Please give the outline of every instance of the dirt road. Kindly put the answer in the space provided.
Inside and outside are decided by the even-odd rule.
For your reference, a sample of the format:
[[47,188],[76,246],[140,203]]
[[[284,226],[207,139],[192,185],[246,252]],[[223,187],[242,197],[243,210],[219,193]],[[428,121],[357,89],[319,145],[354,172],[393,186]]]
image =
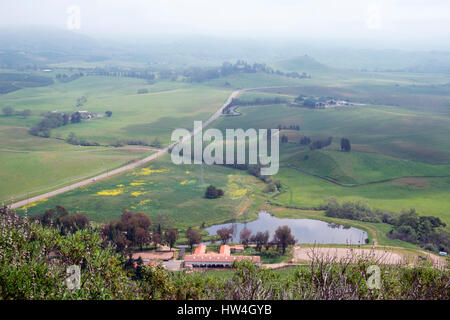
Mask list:
[[[169,149],[179,142],[174,142],[168,146],[145,158],[135,162],[96,176],[49,192],[27,199],[11,204],[10,208],[14,209],[19,208],[30,203],[58,195],[65,192],[73,190],[80,187],[88,185],[93,183],[135,168],[157,159],[167,153]],[[187,135],[180,140],[184,141],[187,140],[221,116],[223,109],[231,103],[232,99],[238,96],[241,92],[247,89],[237,90],[231,93],[226,101],[208,120],[203,123],[201,127]]]

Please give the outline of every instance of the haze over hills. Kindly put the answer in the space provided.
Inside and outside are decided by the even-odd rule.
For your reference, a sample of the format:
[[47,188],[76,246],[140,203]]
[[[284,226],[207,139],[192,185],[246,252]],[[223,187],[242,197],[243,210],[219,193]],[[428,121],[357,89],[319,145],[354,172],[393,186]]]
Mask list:
[[442,51],[410,51],[360,48],[324,42],[320,45],[298,40],[274,40],[263,41],[256,38],[244,39],[240,38],[201,36],[144,36],[127,39],[123,38],[113,39],[94,37],[81,33],[55,28],[19,28],[8,30],[0,30],[0,41],[2,45],[0,52],[0,65],[7,66],[30,64],[42,65],[73,60],[89,62],[115,60],[139,61],[143,63],[162,64],[176,66],[203,65],[218,65],[225,61],[245,60],[249,62],[272,63],[283,69],[300,72],[330,72],[331,68],[376,71],[439,72],[450,73],[450,52]]

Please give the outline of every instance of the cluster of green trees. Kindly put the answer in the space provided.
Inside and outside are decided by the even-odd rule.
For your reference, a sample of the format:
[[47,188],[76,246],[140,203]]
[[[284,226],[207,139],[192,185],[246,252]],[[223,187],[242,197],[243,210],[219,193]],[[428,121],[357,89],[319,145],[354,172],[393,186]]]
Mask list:
[[282,97],[257,97],[253,99],[244,99],[233,98],[229,106],[246,106],[263,105],[278,104],[287,103],[287,99]]
[[5,73],[1,72],[0,75],[0,94],[4,94],[15,91],[19,90],[26,87],[36,87],[47,86],[53,84],[54,82],[52,78],[48,77],[24,73]]
[[[161,266],[144,266],[135,269],[124,254],[118,253],[102,240],[101,232],[93,227],[71,233],[61,234],[58,229],[41,225],[25,217],[20,217],[3,206],[0,211],[0,299],[15,300],[49,299],[53,300],[74,299],[106,300],[117,299],[158,299],[162,300],[213,299],[249,300],[256,299],[310,299],[314,300],[327,299],[439,299],[446,300],[450,298],[448,287],[450,280],[450,271],[434,269],[424,262],[414,268],[409,267],[380,265],[382,277],[380,289],[369,289],[370,275],[363,271],[376,262],[368,260],[361,260],[356,263],[339,263],[318,258],[309,266],[297,267],[282,277],[276,271],[259,267],[248,261],[234,263],[233,274],[229,277],[219,277],[203,272],[190,273],[165,271]],[[68,266],[77,265],[81,267],[81,284],[79,289],[69,289],[66,284]]]
[[77,123],[81,121],[81,115],[77,112],[72,114],[55,112],[48,112],[43,115],[43,119],[37,124],[31,128],[30,128],[29,132],[31,135],[44,137],[46,138],[50,137],[51,133],[51,129],[57,128],[58,127],[67,125],[70,123]]
[[388,234],[388,237],[418,244],[425,249],[436,252],[439,251],[443,251],[448,252],[450,249],[450,235],[445,230],[446,224],[441,221],[438,217],[428,216],[419,216],[415,209],[411,209],[401,213],[395,222],[394,227]]
[[5,107],[1,109],[4,116],[13,116],[18,115],[23,117],[26,118],[32,114],[31,110],[27,109],[25,109],[21,111],[16,111],[14,108],[10,107]]
[[315,140],[308,146],[310,146],[310,150],[312,151],[317,149],[321,149],[326,147],[332,144],[333,137],[329,137],[325,139],[319,140]]
[[132,78],[145,79],[149,81],[153,81],[156,77],[155,72],[151,70],[144,70],[137,69],[131,70],[127,69],[123,69],[119,67],[107,67],[103,68],[97,67],[95,69],[88,71],[87,75],[101,76],[112,77],[128,77]]
[[[245,228],[240,232],[240,242],[246,246],[252,243],[256,245],[256,250],[260,253],[264,245],[267,251],[271,246],[276,246],[278,250],[281,250],[284,256],[287,246],[295,244],[295,239],[291,232],[291,229],[287,226],[281,226],[277,228],[273,237],[272,241],[269,240],[270,236],[268,231],[262,232],[258,232],[252,236],[252,233],[249,229]],[[224,227],[217,230],[216,232],[219,238],[224,245],[233,238],[234,231],[232,227]]]
[[205,198],[210,199],[216,199],[221,197],[224,195],[224,191],[221,189],[214,187],[216,186],[211,185],[207,187],[205,193]]
[[111,245],[117,252],[121,252],[125,254],[130,252],[132,248],[138,248],[142,249],[145,246],[152,244],[156,247],[162,244],[167,244],[172,249],[179,237],[179,233],[178,229],[168,227],[164,230],[161,222],[153,225],[150,219],[146,214],[141,212],[133,213],[127,210],[122,210],[121,220],[112,220],[106,223],[101,229],[102,237],[105,245]]
[[60,81],[61,82],[65,83],[73,81],[78,79],[84,76],[84,73],[80,72],[81,73],[74,73],[70,75],[65,74],[67,73],[60,74],[56,74],[56,79]]
[[105,241],[114,245],[118,251],[123,251],[130,247],[139,247],[142,249],[143,246],[150,243],[150,232],[151,220],[146,214],[139,212],[135,214],[127,210],[123,210],[122,215],[120,220],[112,220],[103,226],[102,233]]
[[[305,73],[300,74],[297,72],[283,72],[279,70],[275,70],[265,64],[258,63],[250,64],[243,60],[239,60],[235,63],[225,62],[219,67],[191,67],[182,71],[182,76],[190,82],[200,82],[240,73],[255,73],[259,72],[263,73],[274,74],[287,77],[301,79],[306,78],[310,78],[311,76]],[[175,76],[172,71],[171,77]]]
[[112,146],[116,147],[120,147],[126,145],[133,145],[144,146],[148,146],[156,148],[161,148],[162,145],[158,137],[156,137],[150,142],[143,140],[124,140],[126,141],[119,140],[110,144]]
[[303,145],[310,145],[311,143],[311,138],[307,136],[303,136],[300,140],[300,144]]
[[350,152],[351,150],[351,144],[349,139],[345,138],[341,138],[341,150],[346,152]]
[[80,213],[69,215],[68,211],[63,207],[58,205],[54,209],[50,209],[40,214],[35,215],[30,218],[31,221],[36,222],[43,226],[56,228],[60,230],[60,234],[74,233],[79,230],[83,230],[89,227],[89,221],[87,217]]
[[82,96],[82,97],[77,98],[76,107],[78,108],[82,106],[87,102],[87,98],[86,96]]
[[90,146],[99,146],[100,144],[96,142],[90,141],[87,139],[83,137],[77,137],[75,133],[71,132],[68,137],[67,136],[66,142],[73,145]]
[[405,241],[419,245],[424,248],[431,251],[446,251],[450,250],[450,235],[445,229],[446,225],[438,217],[428,216],[419,216],[415,209],[404,211],[400,214],[384,211],[371,209],[367,204],[359,201],[355,202],[345,202],[340,205],[336,199],[330,199],[325,212],[326,216],[360,221],[380,223],[387,223],[394,227],[388,232],[388,237]]
[[284,125],[278,124],[277,128],[280,130],[294,130],[298,131],[300,130],[300,126],[298,125],[293,125],[293,124],[288,126]]

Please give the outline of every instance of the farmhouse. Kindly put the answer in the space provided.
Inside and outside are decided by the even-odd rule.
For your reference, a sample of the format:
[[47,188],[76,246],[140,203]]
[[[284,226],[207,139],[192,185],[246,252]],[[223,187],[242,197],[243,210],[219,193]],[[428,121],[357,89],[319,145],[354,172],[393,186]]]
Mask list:
[[92,115],[87,111],[78,111],[79,115],[80,113],[80,118],[83,120],[87,120],[92,118]]
[[213,252],[206,252],[206,245],[199,245],[195,250],[193,254],[185,256],[184,261],[184,266],[201,267],[218,268],[229,267],[236,261],[247,260],[251,260],[253,263],[260,264],[260,256],[232,256],[231,253],[232,247],[235,252],[243,252],[243,246],[237,246],[231,247],[227,245],[222,245],[219,250],[219,253]]

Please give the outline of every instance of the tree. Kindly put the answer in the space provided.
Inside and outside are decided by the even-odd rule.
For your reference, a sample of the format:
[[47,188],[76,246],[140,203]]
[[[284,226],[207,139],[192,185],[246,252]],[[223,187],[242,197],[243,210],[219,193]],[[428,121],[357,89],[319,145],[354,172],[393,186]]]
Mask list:
[[14,114],[15,112],[15,110],[11,107],[4,107],[2,110],[2,111],[5,117],[6,116],[10,116]]
[[190,228],[187,229],[186,234],[186,238],[187,236],[189,246],[193,249],[193,246],[202,242],[202,237],[197,229],[194,229],[190,227]]
[[[86,229],[89,225],[89,221],[87,217],[80,213],[79,213],[72,215],[63,215],[60,212],[59,215],[63,217],[59,220],[64,230],[64,232],[69,232],[74,233],[80,230]],[[58,208],[57,206],[57,211],[59,210],[63,210],[66,212],[64,208],[60,207]]]
[[277,246],[282,248],[283,254],[285,254],[286,248],[287,246],[295,244],[295,239],[292,235],[291,233],[291,229],[286,225],[284,226],[280,226],[275,232],[273,242],[277,244]]
[[157,247],[160,243],[161,245],[161,239],[162,241],[160,234],[158,233],[153,233],[151,237],[151,239],[155,247]]
[[282,135],[281,139],[281,143],[287,143],[288,141],[288,137],[286,135]]
[[165,240],[168,244],[171,250],[173,250],[172,249],[178,238],[178,230],[176,229],[169,229],[164,232],[164,238]]
[[122,213],[121,220],[112,220],[104,226],[102,230],[105,241],[109,241],[116,245],[118,251],[125,250],[129,245],[142,247],[150,242],[149,229],[151,225],[151,220],[146,214],[139,212],[135,214],[127,210],[123,210]]
[[149,243],[150,243],[150,237],[148,232],[149,231],[139,227],[135,230],[133,245],[138,246],[139,246],[142,251],[143,246]]
[[345,138],[342,138],[341,141],[341,150],[345,151],[346,152],[352,151],[351,150],[351,145],[349,139]]
[[26,109],[22,111],[21,114],[24,118],[26,118],[32,114],[31,110],[27,109]]
[[256,235],[251,238],[251,241],[256,243],[256,250],[260,252],[263,246],[268,244],[269,240],[269,232],[267,231],[263,232],[257,232]]
[[112,112],[110,111],[106,111],[105,114],[107,117],[111,117],[112,116]]
[[232,227],[228,228],[224,227],[222,228],[217,230],[217,234],[220,238],[223,244],[226,244],[231,238],[232,240],[233,233],[233,229]]
[[245,228],[240,232],[240,242],[246,246],[248,246],[248,245],[250,241],[252,232],[249,229]]
[[215,199],[223,196],[224,194],[224,193],[222,189],[218,189],[215,187],[211,185],[209,186],[208,186],[205,192],[205,198],[210,199]]
[[81,121],[81,115],[78,111],[76,112],[73,114],[72,113],[71,119],[71,123],[80,123]]
[[305,136],[303,136],[300,140],[300,144],[303,145],[309,145],[311,143],[311,139],[309,137]]

